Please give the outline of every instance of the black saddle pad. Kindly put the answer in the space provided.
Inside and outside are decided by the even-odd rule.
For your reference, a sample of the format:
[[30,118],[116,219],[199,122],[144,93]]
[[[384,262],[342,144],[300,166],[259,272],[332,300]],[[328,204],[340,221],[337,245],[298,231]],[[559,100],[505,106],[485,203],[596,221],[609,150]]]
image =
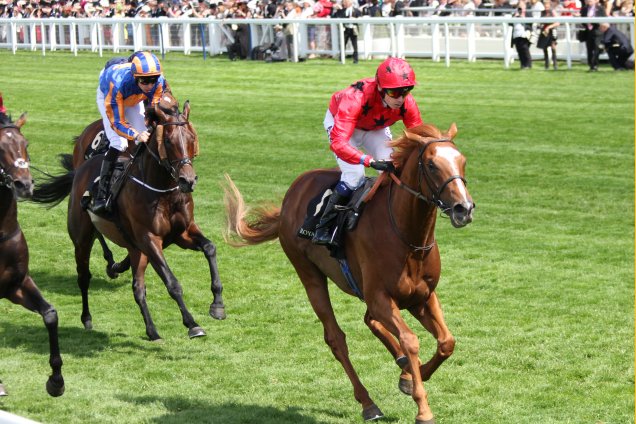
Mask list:
[[[87,189],[83,194],[80,203],[83,209],[87,210],[91,209],[92,203],[92,199],[96,197],[99,185],[99,176],[92,181]],[[122,176],[126,161],[119,160],[115,165],[111,179],[110,189],[109,196],[113,196],[113,189],[116,181]],[[112,212],[108,212],[101,215],[112,215]],[[114,205],[114,198],[109,201]]]
[[[350,231],[354,229],[361,214],[364,205],[362,200],[366,194],[374,184],[376,177],[371,178],[366,177],[364,182],[353,194],[350,200],[346,206],[340,209],[337,220],[339,228],[345,228]],[[310,200],[308,205],[304,222],[297,232],[298,236],[303,238],[312,239],[315,233],[316,228],[319,223],[335,185],[329,187]],[[344,234],[341,230],[340,235]]]

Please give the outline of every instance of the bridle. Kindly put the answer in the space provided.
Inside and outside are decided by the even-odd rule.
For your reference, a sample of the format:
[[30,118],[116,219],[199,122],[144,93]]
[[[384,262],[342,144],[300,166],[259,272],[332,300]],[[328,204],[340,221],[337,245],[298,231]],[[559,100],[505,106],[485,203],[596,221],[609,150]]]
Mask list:
[[[166,126],[186,126],[190,123],[186,120],[180,120],[173,122],[166,122],[153,127],[150,137],[155,136],[157,143],[157,147],[156,152],[151,149],[144,143],[139,146],[145,145],[149,154],[160,164],[162,168],[166,170],[173,180],[178,184],[179,176],[179,172],[185,165],[192,165],[192,158],[188,156],[183,157],[183,158],[170,161],[167,156],[164,141],[164,130]],[[137,182],[143,185],[143,186],[159,192],[176,190],[179,185],[166,190],[155,189],[142,182],[133,179]],[[182,132],[179,132],[179,142],[183,143],[183,136]]]
[[[0,186],[6,187],[11,189],[13,186],[13,178],[6,168],[7,167],[0,162]],[[12,166],[14,168],[28,168],[29,166],[30,159],[27,152],[27,161],[21,158],[16,160]],[[14,124],[7,124],[0,126],[0,131],[7,129],[15,129],[19,131],[19,127]]]
[[[169,126],[186,126],[189,122],[180,120],[175,122],[167,122],[162,124],[158,124],[154,130],[156,132],[157,148],[158,157],[152,150],[148,149],[151,154],[172,177],[176,183],[178,180],[179,172],[184,165],[192,165],[192,158],[186,156],[180,159],[168,160],[164,142],[164,127]],[[183,143],[183,136],[182,132],[179,132],[179,142]]]
[[[460,175],[453,175],[448,178],[438,187],[434,187],[431,177],[423,161],[424,154],[427,148],[434,143],[450,143],[454,145],[453,141],[448,138],[439,138],[437,139],[430,139],[419,148],[418,159],[418,181],[417,190],[404,183],[392,172],[389,174],[395,184],[417,198],[438,208],[444,213],[448,215],[451,208],[442,201],[440,196],[448,185],[457,178],[467,185],[465,178]],[[412,249],[416,251],[428,251],[432,249],[436,243],[435,240],[429,245],[418,246],[411,244],[399,230],[397,226],[391,205],[392,184],[390,184],[387,198],[389,215],[392,226],[394,230],[401,240]],[[428,196],[422,192],[422,179],[426,182],[430,196]]]

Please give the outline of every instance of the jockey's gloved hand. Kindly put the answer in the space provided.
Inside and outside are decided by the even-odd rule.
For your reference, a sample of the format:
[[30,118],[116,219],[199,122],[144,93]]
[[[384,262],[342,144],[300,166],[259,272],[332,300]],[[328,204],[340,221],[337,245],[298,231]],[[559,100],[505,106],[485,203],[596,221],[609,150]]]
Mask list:
[[379,171],[392,172],[396,171],[392,161],[376,160],[372,160],[369,165],[371,167]]
[[140,142],[146,143],[148,140],[150,136],[150,134],[148,131],[144,131],[140,133],[135,137],[135,144],[137,144]]

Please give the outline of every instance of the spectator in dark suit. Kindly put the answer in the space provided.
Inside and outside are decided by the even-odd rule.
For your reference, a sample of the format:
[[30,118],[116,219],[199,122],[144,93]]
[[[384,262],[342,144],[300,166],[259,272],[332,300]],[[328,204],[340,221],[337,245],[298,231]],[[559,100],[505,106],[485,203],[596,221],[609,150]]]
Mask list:
[[[599,46],[601,42],[601,34],[598,23],[586,23],[584,27],[583,31],[587,54],[587,62],[591,72],[598,71],[599,57]],[[586,4],[580,9],[580,17],[604,17],[606,16],[604,8],[600,5],[598,0],[586,0]]]
[[[532,28],[532,24],[516,23],[513,26],[513,30],[511,44],[516,48],[522,70],[531,69],[532,65],[532,59],[530,51],[530,33]],[[519,0],[517,4],[517,12],[512,16],[524,18],[526,17],[526,0]]]
[[[358,31],[357,24],[349,23],[344,24],[344,41],[345,49],[348,42],[351,41],[353,52],[353,63],[358,63]],[[359,9],[353,6],[352,0],[342,0],[342,6],[334,12],[333,17],[336,18],[357,18],[362,15]]]
[[607,23],[602,23],[598,26],[602,34],[602,41],[609,58],[610,63],[615,70],[619,70],[634,69],[634,62],[628,58],[635,52],[627,36]]

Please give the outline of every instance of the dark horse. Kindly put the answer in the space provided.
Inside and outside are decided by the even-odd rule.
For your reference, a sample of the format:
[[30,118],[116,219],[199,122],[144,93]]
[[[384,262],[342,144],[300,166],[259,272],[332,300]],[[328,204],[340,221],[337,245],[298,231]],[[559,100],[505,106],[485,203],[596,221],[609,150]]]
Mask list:
[[[29,255],[27,244],[17,219],[17,199],[29,199],[33,193],[33,187],[27,151],[27,141],[19,129],[26,123],[26,114],[22,114],[14,124],[6,114],[0,112],[0,298],[5,298],[41,315],[49,334],[50,356],[49,362],[53,372],[46,384],[46,390],[52,396],[61,396],[64,392],[64,380],[61,372],[62,364],[58,340],[58,318],[56,310],[44,299],[29,273],[28,265]],[[7,394],[0,382],[0,396]]]
[[217,319],[226,318],[216,258],[216,246],[204,236],[194,220],[194,202],[191,194],[197,179],[192,160],[198,153],[198,139],[189,118],[190,108],[188,101],[180,113],[177,101],[167,92],[156,106],[146,112],[153,129],[148,145],[140,145],[131,160],[126,179],[113,205],[114,213],[110,219],[96,215],[83,208],[82,196],[99,174],[103,156],[93,157],[74,169],[70,155],[62,155],[62,164],[69,171],[35,188],[33,200],[42,203],[57,204],[70,194],[68,209],[68,230],[75,247],[75,256],[83,306],[81,319],[87,329],[93,328],[88,305],[88,291],[90,279],[89,262],[91,249],[98,232],[127,250],[133,273],[133,293],[144,319],[149,340],[160,339],[146,305],[145,271],[149,262],[164,282],[171,297],[177,302],[190,337],[204,336],[205,332],[194,320],[183,301],[181,285],[166,262],[162,249],[174,243],[182,248],[203,251],[210,268],[213,302],[210,307],[210,314]]
[[[459,228],[471,223],[474,204],[467,190],[464,178],[465,159],[452,141],[457,131],[454,123],[444,135],[436,127],[427,124],[411,130],[390,144],[395,148],[393,159],[397,169],[393,180],[379,187],[372,200],[366,206],[356,228],[345,236],[346,255],[353,275],[367,307],[364,321],[391,353],[402,370],[399,386],[402,391],[412,396],[418,407],[416,423],[434,423],[423,384],[453,352],[455,341],[444,321],[442,310],[435,291],[441,268],[439,251],[434,234],[437,207],[450,217],[452,225]],[[309,201],[339,180],[340,174],[338,170],[315,170],[303,174],[294,181],[284,197],[281,207],[259,208],[250,215],[237,188],[228,176],[229,189],[225,192],[229,237],[234,237],[234,245],[256,244],[277,238],[303,284],[313,309],[323,324],[325,341],[343,367],[353,386],[355,399],[361,404],[363,419],[372,420],[383,416],[359,379],[350,361],[345,336],[334,316],[327,285],[327,278],[333,280],[339,288],[353,296],[354,292],[347,282],[338,263],[324,248],[296,235],[303,222]],[[419,360],[419,340],[400,315],[400,309],[407,309],[437,340],[437,350],[431,359],[422,366]],[[386,173],[379,178],[388,180]]]

